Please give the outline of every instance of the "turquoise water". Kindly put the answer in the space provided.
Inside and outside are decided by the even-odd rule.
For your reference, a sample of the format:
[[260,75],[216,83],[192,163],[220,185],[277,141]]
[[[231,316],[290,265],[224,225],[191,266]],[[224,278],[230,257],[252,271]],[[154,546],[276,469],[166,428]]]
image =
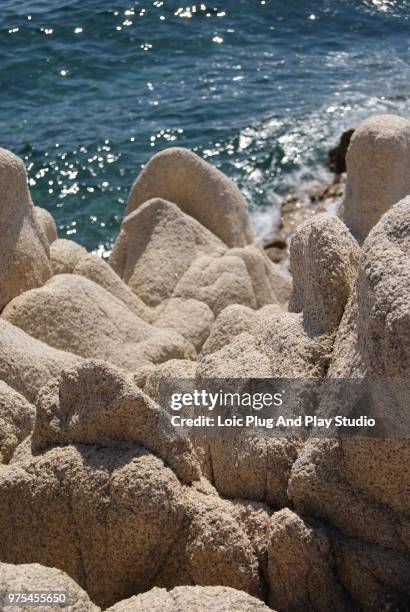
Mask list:
[[61,237],[73,238],[90,249],[108,250],[119,229],[130,186],[144,163],[156,152],[172,145],[192,148],[237,181],[249,201],[258,234],[268,231],[282,194],[295,186],[324,174],[325,150],[337,140],[342,130],[375,113],[393,112],[409,116],[410,83],[409,52],[410,0],[231,0],[186,6],[179,1],[50,0],[1,0],[0,23],[0,145],[13,150],[26,161],[34,201],[54,213]]

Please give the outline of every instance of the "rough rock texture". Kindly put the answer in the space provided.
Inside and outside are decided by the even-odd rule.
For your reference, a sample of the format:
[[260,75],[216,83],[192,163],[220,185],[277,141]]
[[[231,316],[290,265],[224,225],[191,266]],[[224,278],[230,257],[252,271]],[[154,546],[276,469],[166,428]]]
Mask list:
[[149,199],[154,198],[163,198],[177,204],[184,212],[193,217],[222,240],[228,247],[243,246],[254,241],[245,200],[235,184],[218,170],[200,158],[190,150],[179,148],[169,148],[155,155],[145,167],[135,182],[129,195],[128,213],[132,212]]
[[27,334],[17,327],[0,318],[0,380],[4,381],[11,387],[27,398],[28,402],[34,402],[41,387],[49,380],[60,373],[62,369],[72,366],[81,362],[81,358],[71,353],[55,349]]
[[78,274],[87,278],[102,287],[124,303],[134,314],[149,322],[153,320],[154,316],[153,312],[144,303],[121,279],[106,262],[96,255],[92,254],[85,254],[74,267],[72,271],[73,274]]
[[34,422],[35,409],[25,398],[10,387],[4,382],[0,380],[0,463],[8,463],[10,460],[17,445],[27,436],[31,433]]
[[241,591],[227,587],[215,586],[217,587],[182,586],[168,591],[156,587],[145,593],[120,602],[106,612],[180,612],[185,609],[191,612],[222,612],[226,610],[241,612],[266,612],[270,609],[259,599]]
[[170,464],[181,479],[190,481],[200,478],[200,472],[190,445],[186,439],[171,436],[172,432],[168,415],[153,402],[133,383],[132,379],[116,368],[102,361],[87,360],[82,364],[70,370],[66,370],[42,389],[37,400],[37,416],[32,441],[32,449],[36,452],[54,445],[81,444],[97,444],[108,446],[125,441],[137,444],[152,451]]
[[195,258],[202,254],[223,253],[225,249],[223,243],[197,221],[182,212],[175,204],[156,198],[145,203],[123,220],[119,237],[114,245],[110,260],[111,266],[130,288],[148,305],[155,306],[167,298],[171,297],[176,284]]
[[270,313],[275,314],[279,308],[277,305],[268,305],[256,311],[248,307],[237,304],[233,304],[221,311],[212,327],[210,334],[201,350],[201,357],[213,353],[228,345],[239,335],[246,332],[252,333],[258,323],[264,317],[269,315]]
[[216,315],[231,304],[240,304],[255,309],[270,303],[283,304],[287,301],[290,291],[290,283],[264,255],[257,247],[250,246],[243,249],[232,249],[228,251],[221,257],[209,256],[198,257],[193,263],[175,287],[174,296],[186,299],[192,298],[205,302]]
[[[169,439],[166,428],[158,427],[160,411],[165,421],[168,416],[133,384],[131,378],[109,365],[99,362],[86,362],[78,367],[64,372],[41,390],[37,403],[37,417],[31,441],[7,466],[0,466],[0,523],[2,527],[0,558],[8,563],[33,561],[65,571],[83,587],[98,605],[105,606],[155,586],[171,587],[180,584],[223,585],[243,590],[262,597],[264,586],[260,573],[266,553],[265,538],[269,514],[263,507],[220,500],[211,486],[202,481],[191,445],[186,438]],[[181,484],[192,481],[192,487]]]
[[180,612],[184,611],[195,612],[220,612],[224,611],[239,612],[264,612],[270,610],[263,602],[243,592],[227,587],[201,587],[184,586],[174,588],[171,592],[164,589],[155,588],[148,592],[120,602],[107,610],[107,612]]
[[[99,612],[100,609],[91,602],[86,592],[80,587],[66,574],[60,570],[53,568],[43,566],[35,563],[16,565],[0,563],[0,592],[49,592],[53,593],[62,592],[67,594],[67,605],[54,605],[49,604],[42,606],[36,605],[34,609],[40,612],[58,612],[62,610],[68,610],[71,612]],[[1,608],[3,612],[22,612],[33,608],[33,606],[4,606]]]
[[194,345],[198,352],[209,335],[214,318],[213,314],[209,307],[203,302],[193,299],[186,300],[179,298],[171,298],[166,304],[155,321],[155,327],[170,329],[178,333]]
[[410,122],[403,118],[393,115],[382,115],[373,117],[363,122],[355,131],[350,144],[347,155],[347,181],[345,197],[340,212],[342,218],[359,242],[362,243],[372,227],[379,221],[380,217],[396,203],[410,193],[410,175],[408,170],[410,162]]
[[277,312],[270,310],[266,315],[253,323],[251,331],[237,335],[233,341],[218,351],[200,357],[197,372],[197,376],[201,378],[238,378],[242,377],[269,378],[275,377],[292,378],[306,378],[322,376],[326,369],[328,361],[328,350],[325,343],[314,337],[310,337],[304,330],[302,315],[284,312],[277,308]]
[[189,360],[183,360],[171,359],[166,362],[161,364],[144,366],[136,371],[133,378],[136,384],[155,401],[159,401],[160,397],[160,385],[162,380],[167,378],[184,379],[188,379],[195,378],[197,363]]
[[159,363],[172,358],[191,358],[196,355],[194,347],[175,332],[154,328],[131,312],[121,301],[97,284],[81,276],[75,275],[64,274],[55,276],[42,288],[28,292],[12,301],[2,313],[2,317],[16,325],[32,336],[58,349],[69,351],[86,358],[102,358],[130,371],[149,362]]
[[40,207],[35,207],[34,212],[38,222],[46,236],[48,243],[50,244],[57,240],[57,229],[56,224],[52,215],[47,210]]
[[70,240],[64,239],[55,240],[50,247],[50,256],[52,271],[54,275],[61,274],[71,274],[79,260],[88,255],[86,249],[80,245]]
[[316,335],[330,333],[336,329],[342,317],[346,303],[350,296],[357,274],[360,252],[360,248],[343,223],[338,219],[329,215],[318,215],[298,228],[292,238],[290,250],[291,266],[293,277],[293,290],[289,304],[289,311],[294,312],[303,312],[304,323],[306,327]]
[[27,290],[42,285],[51,275],[49,256],[49,243],[32,202],[28,188],[26,172],[23,161],[5,149],[0,149],[0,312],[10,300]]
[[339,583],[337,575],[333,568],[331,544],[329,536],[323,528],[310,526],[301,518],[286,507],[272,516],[270,526],[268,553],[268,570],[270,593],[270,603],[273,607],[291,612],[299,612],[303,610],[314,610],[320,612],[326,612],[332,609],[342,612],[352,610],[347,594]]
[[[345,536],[337,546],[340,563],[350,590],[365,609],[377,609],[376,601],[392,601],[399,607],[410,595],[407,577],[410,571],[410,529],[408,496],[402,493],[410,488],[409,472],[402,468],[410,461],[408,438],[343,438],[339,440],[310,441],[293,466],[289,483],[289,495],[298,513],[318,518],[340,531]],[[380,384],[375,380],[368,398],[368,413],[391,386],[393,391],[390,408],[394,408],[402,426],[408,417],[408,397],[394,392],[393,384],[408,377],[409,365],[409,334],[410,306],[405,297],[409,294],[410,280],[409,251],[410,221],[410,198],[405,198],[384,215],[364,242],[356,287],[347,307],[337,334],[328,376],[361,378],[367,375],[380,377]],[[386,400],[382,407],[386,418]]]

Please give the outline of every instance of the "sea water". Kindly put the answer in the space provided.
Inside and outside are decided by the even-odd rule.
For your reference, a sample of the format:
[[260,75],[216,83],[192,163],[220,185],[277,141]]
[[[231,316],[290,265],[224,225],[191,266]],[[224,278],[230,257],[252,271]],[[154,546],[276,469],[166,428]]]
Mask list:
[[60,237],[72,238],[92,250],[107,254],[120,227],[130,186],[140,170],[153,154],[169,146],[188,146],[235,180],[248,200],[257,235],[268,233],[277,213],[281,197],[300,184],[325,177],[326,150],[337,142],[341,132],[372,114],[390,112],[409,117],[410,82],[409,49],[410,0],[228,0],[186,4],[178,0],[133,1],[122,0],[0,0],[0,144],[23,157],[28,168],[30,185],[35,203],[50,210],[57,221]]

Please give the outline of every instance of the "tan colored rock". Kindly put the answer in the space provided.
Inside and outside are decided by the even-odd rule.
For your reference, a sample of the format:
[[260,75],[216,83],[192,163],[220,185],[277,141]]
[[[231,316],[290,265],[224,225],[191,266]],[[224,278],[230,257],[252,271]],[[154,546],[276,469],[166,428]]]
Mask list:
[[[47,567],[35,563],[16,565],[0,563],[0,592],[48,593],[64,593],[67,597],[67,603],[62,605],[36,605],[35,609],[39,612],[58,612],[62,610],[68,610],[72,612],[99,612],[100,609],[91,602],[86,592],[80,587],[65,573],[55,568]],[[23,612],[34,605],[9,606],[2,606],[2,612]]]
[[155,321],[155,327],[173,330],[178,333],[194,345],[197,351],[201,350],[202,346],[209,335],[214,318],[212,311],[205,303],[194,299],[185,300],[180,298],[171,298],[166,304]]
[[[339,440],[312,441],[306,445],[292,469],[288,490],[296,511],[305,516],[318,518],[343,534],[352,541],[337,547],[342,572],[349,590],[365,609],[377,609],[376,601],[396,601],[410,596],[405,577],[410,572],[410,542],[409,499],[402,493],[410,487],[408,472],[402,468],[410,461],[410,447],[407,437],[355,438],[344,437]],[[363,378],[371,375],[373,382],[367,400],[367,411],[371,417],[381,398],[384,420],[388,415],[385,391],[407,378],[409,369],[408,328],[410,308],[404,296],[409,294],[410,268],[409,264],[410,202],[408,197],[391,208],[370,232],[364,243],[356,286],[338,330],[328,374],[329,378]],[[398,432],[405,431],[408,412],[408,398],[393,392],[388,405],[389,410],[394,410]]]
[[121,279],[108,264],[95,254],[85,254],[74,267],[72,271],[73,274],[78,274],[87,278],[102,287],[124,303],[132,312],[146,321],[151,322],[154,318],[154,314],[144,303]]
[[46,236],[48,243],[50,244],[58,239],[57,233],[57,229],[56,224],[53,217],[50,212],[43,208],[39,207],[34,207],[35,215],[39,224],[42,228]]
[[171,359],[161,364],[144,366],[136,371],[133,378],[136,385],[142,389],[147,395],[159,403],[160,397],[160,391],[161,381],[165,379],[191,379],[195,378],[195,374],[197,363],[193,361],[187,360]]
[[324,214],[316,216],[298,228],[292,238],[290,250],[290,263],[293,276],[293,290],[289,304],[289,311],[294,312],[303,312],[304,325],[312,332],[317,335],[331,333],[337,329],[357,276],[360,252],[360,248],[345,226],[338,218]]
[[212,327],[211,332],[201,351],[202,357],[215,352],[230,344],[236,337],[242,333],[251,333],[261,318],[277,311],[279,307],[276,305],[268,305],[257,311],[245,306],[238,304],[232,304],[221,311]]
[[179,148],[169,148],[155,155],[144,168],[131,189],[128,204],[128,214],[152,198],[162,198],[175,203],[186,213],[197,220],[230,247],[245,245],[254,241],[245,200],[236,185],[218,170],[187,149]]
[[19,443],[31,433],[34,422],[35,409],[25,398],[10,387],[4,382],[0,380],[0,463],[9,463],[15,449]]
[[62,274],[71,274],[77,264],[82,258],[87,256],[88,254],[85,248],[78,244],[70,240],[64,239],[58,239],[52,243],[50,247],[50,257],[53,275]]
[[169,463],[181,479],[191,481],[200,478],[200,472],[191,446],[188,441],[173,434],[168,415],[139,389],[128,376],[113,366],[102,361],[89,360],[71,369],[63,371],[59,376],[42,388],[37,400],[37,416],[32,438],[32,448],[35,453],[50,447],[58,445],[81,444],[113,446],[126,442],[145,447]]
[[0,378],[19,393],[27,398],[28,402],[34,402],[41,387],[65,368],[70,367],[81,362],[81,358],[71,353],[55,349],[27,334],[19,328],[0,318]]
[[185,561],[188,574],[195,584],[205,586],[229,586],[239,590],[243,590],[254,596],[261,597],[263,593],[263,584],[259,571],[259,561],[257,552],[253,545],[252,540],[246,532],[245,525],[240,523],[231,503],[222,500],[215,496],[202,494],[197,492],[190,492],[189,497],[190,502],[187,506],[188,515],[190,519],[185,547]]
[[222,253],[226,250],[222,242],[196,220],[183,213],[175,204],[156,198],[145,203],[125,218],[122,224],[120,234],[114,246],[110,259],[111,266],[130,288],[148,305],[155,306],[172,296],[175,286],[194,260],[202,254]]
[[268,564],[269,600],[271,606],[291,612],[298,612],[302,610],[314,610],[320,612],[326,612],[331,609],[335,609],[341,612],[351,610],[348,594],[340,586],[337,574],[332,567],[332,554],[331,541],[325,530],[319,527],[314,528],[306,523],[296,514],[286,508],[273,515],[271,519],[268,550]]
[[260,600],[240,591],[227,587],[216,586],[211,587],[187,586],[175,587],[172,591],[156,588],[148,592],[118,603],[106,611],[109,612],[178,612],[185,610],[192,612],[220,612],[229,610],[233,612],[268,612],[269,608]]
[[196,259],[188,270],[178,283],[174,291],[174,296],[186,299],[197,299],[207,304],[216,316],[225,308],[232,304],[239,303],[252,308],[257,308],[257,301],[255,296],[251,279],[248,274],[246,266],[240,257],[227,255],[222,257],[203,256]]
[[1,246],[0,259],[0,312],[10,300],[31,288],[42,286],[51,275],[49,259],[49,244],[43,229],[40,224],[28,189],[26,172],[23,161],[10,152],[4,149],[0,149],[0,242]]
[[171,470],[165,467],[162,461],[138,446],[124,443],[122,449],[82,444],[52,448],[41,454],[23,459],[8,466],[0,466],[0,518],[3,536],[0,540],[0,558],[6,562],[35,562],[52,567],[57,567],[68,574],[83,588],[97,605],[105,608],[130,595],[148,590],[154,577],[167,560],[180,535],[185,515],[181,484]]
[[289,299],[292,287],[291,278],[281,270],[281,268],[270,261],[263,249],[258,244],[252,244],[242,248],[229,249],[228,255],[240,257],[244,262],[246,266],[248,274],[251,280],[258,308],[274,303],[282,306],[286,305]]
[[200,357],[196,376],[202,378],[307,378],[324,376],[328,362],[328,346],[317,338],[308,336],[304,330],[302,314],[286,313],[277,307],[276,311],[269,309],[266,315],[255,320],[250,331],[239,335],[231,342],[218,351]]
[[378,222],[382,215],[396,203],[410,193],[410,178],[408,170],[410,161],[410,122],[403,118],[393,115],[383,115],[372,117],[361,124],[354,132],[347,154],[347,181],[345,197],[341,207],[340,216],[361,244],[372,227]]
[[168,330],[156,329],[131,312],[125,304],[100,286],[86,278],[78,275],[63,274],[55,276],[42,288],[28,292],[12,301],[2,313],[2,317],[16,325],[34,337],[56,348],[72,352],[82,357],[103,359],[127,370],[133,370],[142,365],[149,363],[159,363],[174,358],[191,358],[196,355],[193,346],[176,333]]

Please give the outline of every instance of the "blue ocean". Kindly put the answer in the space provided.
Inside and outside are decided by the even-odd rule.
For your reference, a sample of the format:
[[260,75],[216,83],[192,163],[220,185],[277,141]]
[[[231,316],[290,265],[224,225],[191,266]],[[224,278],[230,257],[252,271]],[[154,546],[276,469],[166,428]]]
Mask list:
[[25,159],[34,203],[50,210],[58,223],[60,237],[68,237],[101,254],[108,252],[121,224],[130,186],[143,165],[159,150],[173,146],[190,147],[235,180],[248,200],[257,234],[262,235],[270,229],[282,196],[301,184],[326,176],[326,151],[337,142],[342,131],[371,115],[388,112],[410,117],[410,0],[228,0],[185,5],[179,0],[134,1],[130,0],[1,0],[0,23],[0,144]]

